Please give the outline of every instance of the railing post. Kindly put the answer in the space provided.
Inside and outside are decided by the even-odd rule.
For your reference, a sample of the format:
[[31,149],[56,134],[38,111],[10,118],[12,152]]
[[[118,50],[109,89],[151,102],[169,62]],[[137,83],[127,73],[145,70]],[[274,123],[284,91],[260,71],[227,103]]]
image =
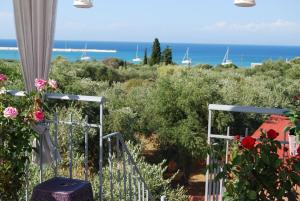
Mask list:
[[167,201],[167,200],[166,196],[161,196],[161,197],[160,201]]
[[69,129],[69,161],[70,159],[69,164],[69,176],[72,180],[73,176],[72,172],[73,168],[73,144],[72,146],[73,142],[73,138],[72,140],[73,136],[73,115],[71,112],[70,117],[70,124],[71,122]]
[[112,156],[112,152],[111,139],[109,136],[108,141],[109,156],[108,160],[109,164],[109,169],[110,183],[110,187],[111,201],[115,200],[114,199],[114,194],[113,189],[114,191],[113,182],[113,171]]
[[85,141],[84,162],[85,167],[84,169],[85,181],[89,180],[88,179],[88,125],[87,127],[88,121],[88,117],[86,114],[85,121],[85,126],[84,131]]
[[129,200],[131,201],[132,199],[132,164],[130,158],[129,160],[129,156],[128,159],[129,173],[128,177],[129,183]]
[[146,201],[150,200],[149,199],[149,192],[150,191],[146,190]]
[[27,150],[25,154],[27,158],[26,160],[25,167],[25,181],[26,179],[25,188],[26,188],[25,191],[25,201],[28,201],[28,196],[29,198],[28,194],[29,182],[29,178],[28,174],[29,172],[28,167],[29,169],[28,165],[29,166],[28,154]]
[[56,178],[58,174],[58,168],[57,170],[58,164],[58,116],[57,112],[55,112],[54,117],[54,153],[55,163],[54,172]]
[[138,201],[141,201],[141,183],[139,179],[138,182]]
[[43,181],[43,133],[39,135],[39,140],[40,142],[39,149],[40,165],[39,163],[40,167],[40,183],[44,182]]
[[[207,158],[207,167],[208,167],[206,172],[206,176],[205,191],[205,201],[208,201],[208,197],[209,195],[207,194],[210,194],[209,189],[209,173],[210,175],[209,170],[210,160],[210,156],[208,153]],[[212,112],[209,108],[208,121],[208,135],[207,142],[209,146],[210,144],[210,139],[211,141],[210,137],[211,133],[212,119]]]
[[126,160],[125,143],[123,137],[121,138],[122,152],[123,168],[123,183],[124,187],[123,185],[124,191],[124,200],[126,201],[127,192],[126,181],[127,183],[126,167]]
[[136,201],[137,199],[137,189],[136,176],[136,172],[135,167],[130,168],[132,169],[133,173],[133,200]]
[[100,106],[100,117],[99,124],[100,122],[99,133],[99,185],[99,200],[102,201],[103,201],[103,168],[102,170],[103,162],[103,104],[101,101]]
[[249,128],[246,128],[245,131],[245,136],[248,136],[249,134]]
[[142,185],[142,201],[145,201],[145,187],[143,182]]
[[119,147],[120,143],[120,138],[119,133],[116,137],[116,142],[117,158],[117,177],[119,188],[119,200],[121,201],[122,199],[122,189],[121,180],[120,165],[120,145]]

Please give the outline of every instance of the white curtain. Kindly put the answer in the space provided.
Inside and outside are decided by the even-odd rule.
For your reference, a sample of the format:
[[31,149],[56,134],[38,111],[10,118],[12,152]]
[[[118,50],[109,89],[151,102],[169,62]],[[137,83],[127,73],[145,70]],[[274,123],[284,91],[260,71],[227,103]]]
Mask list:
[[24,78],[27,91],[31,91],[35,89],[34,82],[35,78],[43,79],[47,79],[49,73],[53,44],[54,32],[55,28],[56,12],[57,0],[13,0],[14,8],[17,42],[18,44]]
[[[47,80],[50,68],[54,34],[55,26],[56,14],[57,0],[13,0],[15,20],[17,40],[21,61],[22,69],[26,90],[29,92],[35,90],[34,82],[36,78]],[[40,150],[37,142],[35,146],[42,152],[43,164],[48,164],[54,161],[53,156],[55,155],[60,158],[59,154],[54,154],[54,147],[50,137],[49,131],[46,127],[39,125],[33,125],[33,129],[40,134],[43,139],[43,149]],[[38,155],[34,157],[37,163],[40,157]]]

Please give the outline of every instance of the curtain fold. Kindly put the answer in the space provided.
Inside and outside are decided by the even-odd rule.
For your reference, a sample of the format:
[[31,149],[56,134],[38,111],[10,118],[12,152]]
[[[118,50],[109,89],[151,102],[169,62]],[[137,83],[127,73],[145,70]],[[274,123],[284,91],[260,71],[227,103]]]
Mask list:
[[35,89],[34,82],[35,78],[44,79],[48,79],[48,74],[49,74],[55,28],[56,14],[57,0],[13,0],[15,19],[17,42],[19,49],[23,75],[25,83],[26,90],[29,92]]
[[[36,78],[48,80],[48,77],[50,68],[53,45],[54,34],[55,28],[56,14],[57,0],[13,0],[16,30],[17,42],[19,50],[23,76],[27,93],[35,90],[34,82]],[[46,131],[46,127],[39,125],[32,125],[33,129],[40,134],[43,139],[43,148],[41,152],[44,160],[42,164],[48,164],[54,161],[53,154],[55,150],[51,140],[49,131]],[[39,155],[34,157],[38,159]],[[57,153],[58,158],[60,158],[59,154]]]

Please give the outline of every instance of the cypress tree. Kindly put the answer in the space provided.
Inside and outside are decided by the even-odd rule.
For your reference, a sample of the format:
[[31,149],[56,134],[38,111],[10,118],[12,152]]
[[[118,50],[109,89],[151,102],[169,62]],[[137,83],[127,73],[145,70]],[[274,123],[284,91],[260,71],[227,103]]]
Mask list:
[[163,61],[165,65],[168,65],[173,63],[172,58],[172,50],[168,45],[164,50],[162,54]]
[[161,52],[160,43],[158,39],[159,38],[155,38],[154,42],[153,43],[152,49],[151,60],[151,65],[160,64],[161,58]]
[[147,48],[145,48],[144,55],[143,64],[146,65],[148,64],[147,49]]

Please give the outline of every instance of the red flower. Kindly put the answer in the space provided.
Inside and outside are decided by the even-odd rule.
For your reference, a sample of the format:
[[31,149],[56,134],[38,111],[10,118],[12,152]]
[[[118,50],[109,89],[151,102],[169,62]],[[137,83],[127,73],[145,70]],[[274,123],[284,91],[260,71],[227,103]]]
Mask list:
[[234,140],[239,141],[240,141],[240,135],[238,134],[234,136]]
[[257,140],[251,137],[252,136],[248,136],[244,138],[243,139],[241,142],[242,146],[247,149],[252,149],[254,146],[256,141]]
[[34,120],[38,122],[41,121],[43,121],[45,117],[43,112],[38,110],[39,111],[35,111],[34,114]]
[[297,149],[297,152],[299,156],[300,154],[300,145]]
[[297,95],[293,97],[293,100],[296,101],[300,100],[300,96],[298,95]]
[[267,133],[267,137],[270,139],[274,139],[279,136],[279,133],[272,129],[270,129]]
[[284,152],[286,152],[290,149],[288,147],[284,147]]

